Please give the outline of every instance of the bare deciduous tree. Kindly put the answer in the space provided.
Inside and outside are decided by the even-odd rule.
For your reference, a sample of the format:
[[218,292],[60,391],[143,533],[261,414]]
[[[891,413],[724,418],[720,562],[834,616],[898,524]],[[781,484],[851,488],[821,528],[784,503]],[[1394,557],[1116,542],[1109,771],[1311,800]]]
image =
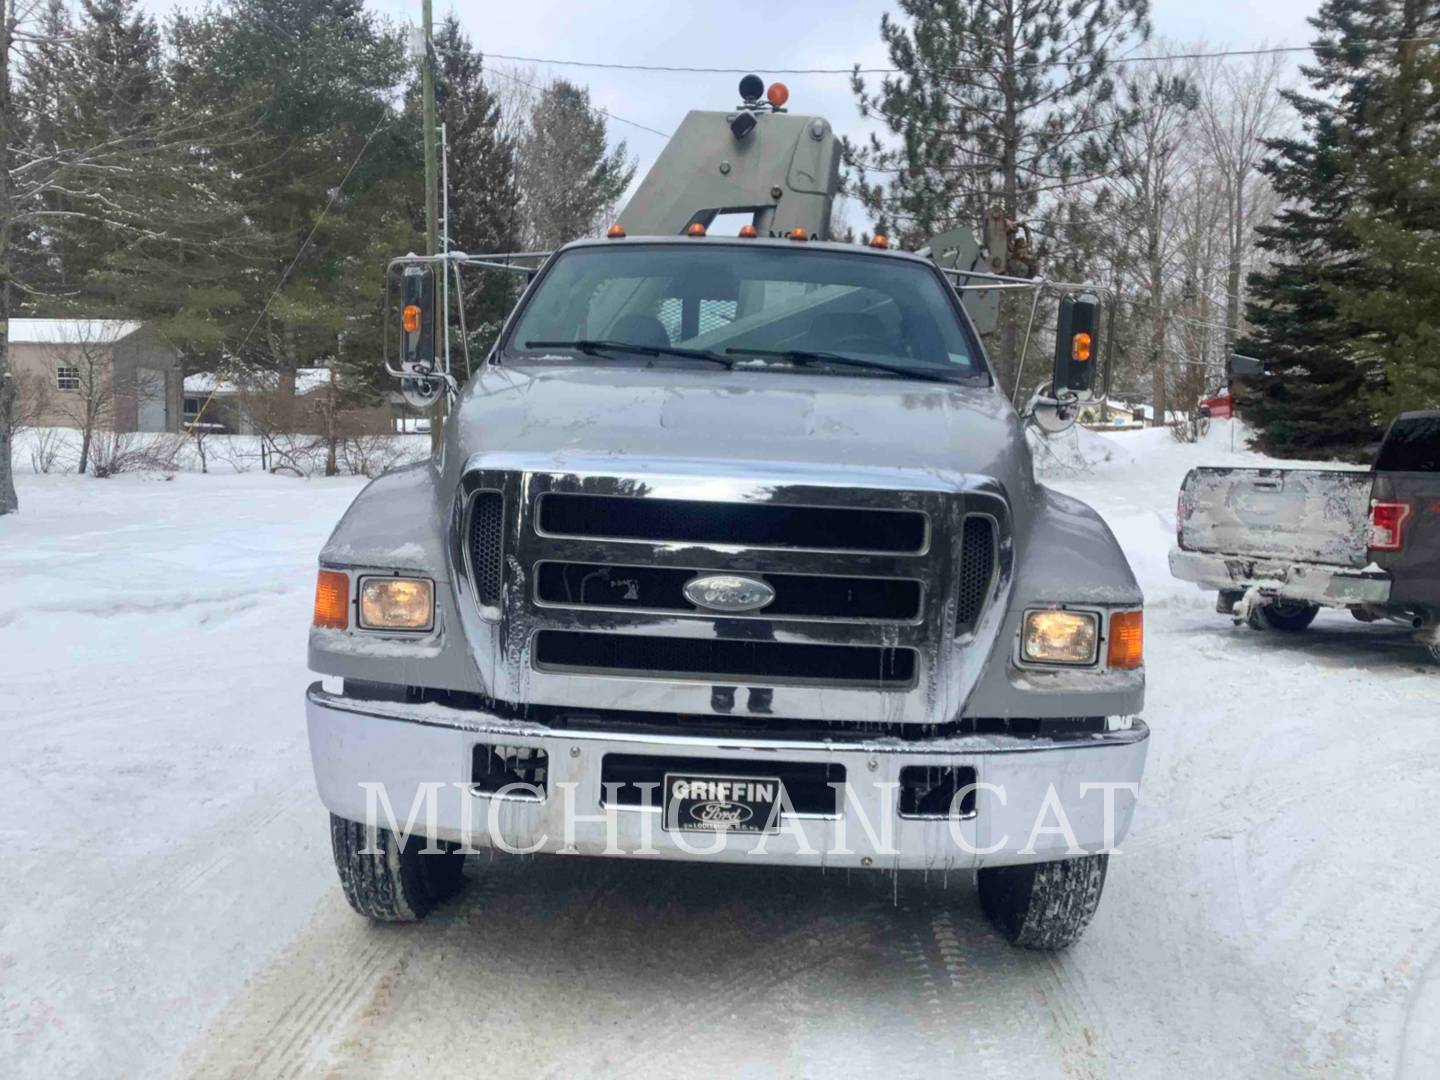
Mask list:
[[1198,119],[1206,150],[1225,202],[1225,301],[1226,351],[1233,349],[1243,315],[1242,293],[1245,266],[1254,249],[1254,226],[1271,217],[1277,204],[1268,181],[1256,169],[1265,151],[1265,140],[1278,134],[1287,117],[1287,106],[1280,93],[1286,61],[1279,54],[1252,57],[1244,63],[1214,59],[1201,62],[1198,72],[1201,94]]

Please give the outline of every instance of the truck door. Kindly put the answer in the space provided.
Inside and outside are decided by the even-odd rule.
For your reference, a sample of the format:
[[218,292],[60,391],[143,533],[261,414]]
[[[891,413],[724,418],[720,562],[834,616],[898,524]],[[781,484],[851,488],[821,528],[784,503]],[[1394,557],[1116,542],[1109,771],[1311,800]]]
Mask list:
[[1391,604],[1440,611],[1440,411],[1403,414],[1391,424],[1375,463],[1372,518],[1372,545],[1378,536],[1382,546],[1371,548],[1374,561],[1392,575]]

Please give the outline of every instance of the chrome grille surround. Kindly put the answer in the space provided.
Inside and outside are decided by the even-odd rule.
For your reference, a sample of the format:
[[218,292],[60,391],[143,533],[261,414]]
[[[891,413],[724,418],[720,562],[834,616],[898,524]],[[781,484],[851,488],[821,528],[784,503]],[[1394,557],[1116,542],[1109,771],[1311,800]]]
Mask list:
[[[485,684],[495,699],[514,703],[707,715],[725,714],[894,723],[945,723],[956,717],[985,660],[1008,593],[1012,556],[1008,507],[1000,486],[986,477],[967,478],[963,489],[900,489],[882,486],[860,469],[810,470],[789,477],[782,468],[747,477],[725,462],[727,474],[645,472],[528,470],[488,457],[463,473],[453,516],[452,543],[462,618]],[[546,535],[537,528],[538,499],[551,492],[755,505],[919,511],[927,517],[926,543],[920,552],[886,553]],[[787,574],[919,580],[922,600],[919,618],[896,620],[786,615],[768,619],[763,610],[731,614],[539,603],[535,586],[536,565],[545,562],[679,568],[698,573]],[[914,677],[910,686],[868,686],[854,679],[829,682],[713,674],[665,676],[615,672],[537,669],[533,655],[535,635],[544,629],[689,640],[765,641],[796,645],[861,646],[868,656],[879,650],[914,650]],[[504,583],[498,612],[477,597],[468,529],[473,495],[496,490],[504,497]],[[960,574],[975,572],[962,556],[966,518],[974,514],[993,521],[993,573],[973,625],[958,624]]]

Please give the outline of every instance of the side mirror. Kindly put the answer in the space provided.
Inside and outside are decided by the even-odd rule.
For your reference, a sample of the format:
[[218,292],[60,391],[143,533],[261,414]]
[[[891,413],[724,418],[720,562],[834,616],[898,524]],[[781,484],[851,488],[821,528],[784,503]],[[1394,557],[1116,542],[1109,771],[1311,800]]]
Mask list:
[[1263,360],[1236,353],[1230,357],[1228,368],[1228,374],[1231,379],[1261,376],[1265,374],[1265,366]]
[[1061,300],[1059,307],[1052,385],[1052,392],[1057,399],[1068,392],[1083,397],[1089,394],[1093,386],[1097,354],[1096,341],[1099,318],[1099,303],[1092,297],[1067,297]]

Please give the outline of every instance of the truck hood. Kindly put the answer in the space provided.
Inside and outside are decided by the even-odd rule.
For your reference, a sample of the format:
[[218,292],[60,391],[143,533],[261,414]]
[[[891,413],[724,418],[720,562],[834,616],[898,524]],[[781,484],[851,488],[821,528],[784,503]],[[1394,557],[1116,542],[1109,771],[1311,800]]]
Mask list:
[[489,368],[470,382],[459,403],[451,448],[460,462],[495,455],[535,458],[535,468],[560,468],[603,457],[617,468],[665,469],[667,463],[731,463],[751,471],[768,467],[907,474],[893,479],[895,486],[950,487],[963,474],[991,476],[1013,491],[1033,483],[1030,455],[1016,413],[992,387],[953,386],[888,378],[766,370],[701,370],[599,364]]

